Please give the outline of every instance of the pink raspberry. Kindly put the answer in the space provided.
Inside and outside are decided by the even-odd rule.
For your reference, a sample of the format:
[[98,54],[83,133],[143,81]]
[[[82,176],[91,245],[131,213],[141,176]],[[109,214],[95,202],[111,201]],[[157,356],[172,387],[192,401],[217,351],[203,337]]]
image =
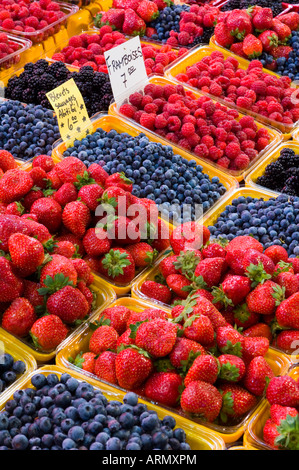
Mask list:
[[216,82],[212,82],[210,86],[210,93],[215,96],[218,97],[222,96],[223,90],[222,92],[222,87],[218,84]]
[[178,143],[179,139],[176,133],[172,132],[168,132],[170,133],[167,133],[165,137],[166,137],[166,139],[176,144]]
[[283,107],[277,102],[270,102],[267,107],[267,110],[269,114],[274,113],[283,113]]
[[194,124],[190,123],[186,123],[182,125],[181,130],[183,136],[185,137],[189,137],[195,133],[195,128]]
[[35,30],[38,29],[39,25],[39,23],[38,19],[34,16],[29,16],[29,17],[25,19],[25,25],[31,27],[35,29]]
[[187,139],[185,138],[186,139],[181,139],[178,141],[178,145],[185,149],[190,151],[191,149],[191,147]]
[[263,96],[267,95],[267,87],[266,83],[262,80],[256,80],[256,81],[252,83],[251,88],[257,95]]
[[214,145],[214,141],[213,137],[209,135],[206,135],[201,138],[201,144],[202,144],[206,145],[208,149]]
[[183,46],[185,46],[189,44],[190,40],[191,37],[189,33],[185,31],[183,31],[178,34],[178,43]]
[[170,116],[167,123],[168,129],[173,132],[176,132],[180,130],[181,128],[181,121],[178,116],[172,115],[174,116]]
[[172,36],[173,37],[169,37],[166,42],[168,42],[166,43],[173,47],[177,47],[179,43],[178,44],[178,39],[176,37]]
[[215,132],[215,137],[220,141],[221,141],[225,142],[227,138],[227,133],[224,129],[220,128],[217,128]]
[[145,105],[144,110],[146,113],[151,114],[156,114],[158,110],[158,107],[153,103],[149,103]]
[[119,109],[120,113],[124,115],[129,118],[133,118],[134,115],[137,110],[137,108],[136,107],[131,105],[131,104],[126,103],[122,105],[121,105]]
[[250,158],[245,153],[241,153],[235,158],[234,163],[237,168],[237,169],[242,170],[247,168],[250,162]]
[[153,103],[153,97],[149,95],[145,94],[142,99],[141,104],[141,108],[143,109],[146,105],[147,104],[151,103],[152,101]]
[[239,144],[234,142],[230,142],[226,147],[225,152],[225,154],[228,158],[232,160],[236,158],[239,155],[240,151],[240,146]]
[[268,139],[270,138],[269,133],[267,129],[265,128],[260,128],[256,133],[256,138],[258,138],[262,137]]
[[256,143],[256,149],[259,151],[263,150],[269,143],[269,138],[262,137],[258,138],[258,139]]
[[167,127],[168,122],[166,118],[162,115],[164,114],[159,114],[161,115],[157,115],[155,119],[155,128],[158,129],[165,129],[163,128]]
[[217,161],[217,165],[221,166],[223,168],[228,169],[230,164],[230,159],[226,157],[222,157],[218,160]]
[[137,108],[141,107],[142,99],[143,99],[143,95],[141,93],[137,92],[136,92],[132,94],[131,94],[129,98],[130,103]]
[[215,62],[210,65],[209,70],[210,74],[214,77],[221,75],[224,69],[224,67],[223,63],[219,62]]
[[270,120],[278,122],[281,122],[283,118],[281,114],[282,113],[274,112],[270,114],[268,115],[270,116],[268,116]]
[[148,114],[144,112],[141,116],[140,119],[140,124],[144,127],[150,130],[154,130],[155,121],[156,115],[154,114]]
[[198,134],[195,133],[187,138],[190,145],[192,149],[196,147],[199,143],[200,142],[200,138]]
[[5,29],[9,30],[13,30],[15,27],[15,22],[10,18],[5,19],[2,23],[2,27]]
[[251,128],[244,128],[243,130],[246,135],[248,140],[254,140],[256,135],[256,132]]
[[244,153],[249,157],[250,161],[254,160],[258,155],[258,151],[256,149],[248,148],[245,151],[244,149]]
[[217,160],[223,156],[223,151],[215,146],[211,146],[209,149],[209,154],[208,158],[212,160],[212,161],[216,161]]
[[254,150],[255,144],[253,140],[244,140],[241,144],[241,149],[244,151],[249,148]]
[[254,118],[250,116],[243,116],[239,121],[243,129],[246,128],[250,128],[254,129],[255,125]]
[[203,103],[202,108],[205,112],[207,116],[210,116],[214,114],[215,110],[215,103],[214,105],[213,101],[210,100]]
[[207,158],[209,154],[209,150],[207,146],[206,145],[201,143],[194,148],[194,152],[198,157],[203,158]]

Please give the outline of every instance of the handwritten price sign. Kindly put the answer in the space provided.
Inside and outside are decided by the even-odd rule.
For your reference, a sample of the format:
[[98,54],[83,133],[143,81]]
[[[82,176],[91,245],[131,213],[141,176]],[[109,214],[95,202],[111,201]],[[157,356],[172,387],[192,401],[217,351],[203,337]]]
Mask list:
[[115,102],[119,105],[131,94],[139,88],[143,88],[148,80],[144,62],[140,40],[139,36],[136,37],[104,53]]
[[46,95],[51,104],[54,109],[57,118],[61,136],[63,141],[67,143],[68,147],[72,144],[75,139],[81,139],[88,134],[92,124],[89,118],[83,98],[76,84],[72,78],[70,80],[61,85],[50,92]]

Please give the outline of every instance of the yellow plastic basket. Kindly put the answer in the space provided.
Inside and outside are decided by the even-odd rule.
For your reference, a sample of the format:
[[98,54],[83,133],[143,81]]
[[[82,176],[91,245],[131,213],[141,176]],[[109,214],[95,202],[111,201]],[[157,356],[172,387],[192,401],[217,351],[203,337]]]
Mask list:
[[[183,85],[194,91],[199,91],[213,99],[220,102],[224,105],[238,110],[238,112],[251,115],[258,121],[281,131],[285,140],[289,139],[293,131],[298,128],[299,122],[297,122],[291,125],[287,125],[270,119],[252,111],[240,107],[231,103],[226,102],[226,100],[209,94],[176,79],[177,75],[181,73],[185,73],[187,68],[188,67],[198,62],[205,57],[210,56],[212,52],[218,51],[222,53],[225,60],[229,57],[235,58],[239,63],[239,69],[247,70],[250,62],[243,58],[234,54],[231,52],[225,49],[216,48],[214,44],[209,45],[211,46],[202,46],[194,48],[189,54],[169,65],[165,70],[165,76],[170,79],[174,80],[178,83]],[[263,69],[263,72],[268,74],[275,75],[266,69]]]
[[254,188],[260,190],[267,190],[268,192],[273,194],[273,196],[277,196],[282,193],[263,187],[256,182],[258,177],[262,176],[265,172],[266,167],[271,163],[276,161],[280,155],[281,150],[285,148],[291,149],[295,151],[295,153],[299,154],[299,142],[294,141],[290,140],[280,144],[280,145],[273,150],[266,154],[263,160],[256,165],[249,174],[245,177],[245,183],[246,187]]
[[[152,410],[157,412],[159,419],[163,419],[164,416],[169,415],[173,416],[176,420],[177,427],[182,428],[186,433],[186,438],[192,450],[224,450],[225,446],[224,441],[215,433],[201,426],[197,426],[196,429],[186,420],[153,404],[151,404],[140,399],[139,402],[147,404],[149,410]],[[108,400],[113,400],[122,401],[125,393],[90,378],[84,377],[72,370],[71,372],[72,377],[76,378],[80,381],[88,382],[98,390],[101,390]],[[33,388],[31,381],[32,376],[38,373],[47,376],[54,373],[59,377],[65,373],[65,369],[55,365],[42,366],[37,372],[32,373],[19,384],[19,389]],[[0,411],[4,411],[5,402],[0,405]],[[11,394],[6,401],[13,398]]]
[[[171,410],[176,416],[178,412],[180,416],[189,421],[191,427],[191,422],[194,430],[200,425],[209,428],[219,435],[225,442],[236,442],[243,434],[246,428],[248,422],[251,417],[260,407],[263,400],[262,398],[257,406],[248,413],[238,425],[232,426],[221,426],[211,423],[207,423],[199,419],[194,419],[182,412],[159,404],[160,409]],[[75,358],[79,353],[88,351],[89,341],[92,331],[87,324],[81,330],[78,335],[66,344],[58,353],[56,360],[56,364],[68,370],[78,370],[69,360],[69,358]],[[277,352],[270,348],[265,358],[271,367],[275,375],[281,375],[286,374],[290,366],[290,361],[286,356]],[[123,305],[135,311],[140,311],[146,308],[163,308],[170,316],[170,309],[158,305],[152,302],[141,300],[126,298],[121,298],[109,304],[110,306]],[[92,377],[98,382],[103,383],[92,374],[79,369],[80,374]],[[121,387],[112,386],[118,389],[124,391]],[[103,309],[98,313],[100,317]]]
[[[251,170],[258,160],[259,161],[266,152],[278,145],[283,140],[283,136],[281,132],[269,126],[266,126],[259,122],[255,121],[258,129],[262,128],[266,128],[271,136],[269,145],[250,163],[247,169],[238,171],[221,168],[220,166],[210,161],[208,162],[211,167],[229,175],[234,177],[238,181],[242,181]],[[143,132],[145,132],[145,128],[133,120],[121,115],[115,102],[109,106],[109,115],[121,116],[127,121],[132,123]],[[168,84],[176,84],[178,83],[165,77],[157,76],[150,76],[147,82],[164,86]],[[206,159],[201,159],[194,154],[183,149],[177,146],[182,151],[184,151],[200,164],[202,165]],[[197,99],[202,96],[207,96],[198,91],[195,91],[185,87],[186,91],[193,94],[193,96]],[[163,139],[159,136],[159,140],[161,143],[168,142],[167,140]],[[237,120],[244,116],[243,114],[239,113]],[[151,131],[147,130],[147,132],[153,135],[158,135]],[[214,99],[213,98],[214,103],[218,102]]]
[[37,368],[37,364],[35,359],[32,354],[31,354],[18,345],[4,330],[0,330],[0,350],[1,354],[6,353],[10,354],[14,359],[16,361],[20,360],[24,362],[26,367],[25,371],[22,375],[17,378],[17,380],[4,390],[0,395],[0,407],[4,403],[14,390],[16,390],[22,380],[28,376],[32,372]]
[[[20,338],[13,335],[8,332],[2,328],[0,328],[1,335],[5,331],[5,335],[19,347],[19,349],[23,350],[25,354],[31,354],[39,364],[47,363],[54,358],[59,350],[69,341],[75,336],[80,328],[80,326],[71,329],[68,335],[64,341],[54,350],[45,352],[35,349],[33,345],[29,340]],[[107,286],[95,279],[94,284],[90,286],[95,293],[96,297],[97,309],[91,313],[87,321],[92,321],[95,316],[97,315],[98,309],[107,307],[107,305],[116,298],[115,292]]]
[[[248,426],[244,434],[244,446],[254,446],[261,450],[273,450],[269,445],[264,442],[263,437],[263,432],[264,426],[266,422],[270,415],[270,406],[269,401],[265,400],[262,407],[259,410],[252,418],[249,422]],[[299,379],[299,369],[298,365],[289,370],[288,375],[295,379],[297,382]]]

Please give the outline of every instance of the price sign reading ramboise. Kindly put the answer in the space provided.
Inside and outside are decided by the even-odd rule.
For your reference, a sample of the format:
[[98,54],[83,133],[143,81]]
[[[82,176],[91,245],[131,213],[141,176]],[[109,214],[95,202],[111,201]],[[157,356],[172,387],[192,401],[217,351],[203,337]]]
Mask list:
[[148,81],[148,79],[145,67],[139,35],[134,38],[131,39],[120,45],[105,52],[104,54],[112,88],[114,99],[117,105],[122,103],[126,98],[140,87],[141,89]]
[[63,141],[70,147],[75,139],[81,139],[88,134],[92,124],[89,118],[83,98],[76,84],[73,79],[69,80],[53,90],[46,95],[51,104],[54,109],[57,118],[61,136]]

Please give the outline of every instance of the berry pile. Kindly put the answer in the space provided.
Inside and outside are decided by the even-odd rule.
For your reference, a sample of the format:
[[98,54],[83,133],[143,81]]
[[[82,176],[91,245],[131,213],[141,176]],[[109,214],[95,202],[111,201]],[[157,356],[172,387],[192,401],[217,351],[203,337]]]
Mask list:
[[[136,92],[129,97],[129,103],[125,103],[119,107],[120,113],[133,120],[144,127],[154,132],[200,157],[211,161],[224,169],[240,171],[246,168],[270,143],[270,136],[268,130],[264,128],[258,129],[254,119],[250,116],[244,116],[238,120],[239,114],[237,110],[227,108],[218,102],[214,103],[208,96],[195,97],[190,91],[185,90],[182,85],[169,84],[163,85],[147,84],[142,92]],[[249,145],[243,150],[241,146],[245,139]]]
[[[27,34],[29,38],[33,38],[33,41],[39,42],[56,33],[60,30],[61,25],[64,22],[65,14],[62,10],[59,3],[51,0],[41,0],[37,1],[27,0],[20,0],[14,1],[1,0],[0,5],[0,27],[8,31],[13,31]],[[44,30],[45,28],[47,30],[40,33],[37,38],[34,33]]]
[[[184,73],[177,74],[176,79],[193,87],[221,99],[230,104],[236,105],[243,110],[255,113],[277,123],[281,123],[289,127],[293,125],[299,118],[299,102],[296,106],[292,101],[292,95],[296,88],[291,87],[291,79],[287,77],[278,78],[273,75],[263,72],[261,62],[257,60],[252,61],[246,70],[240,69],[238,60],[232,57],[224,58],[223,54],[218,51],[214,51],[199,61],[187,67]],[[245,138],[240,147],[245,150],[252,147],[247,147],[248,142]]]
[[23,160],[27,160],[39,154],[46,154],[51,155],[52,150],[52,146],[60,137],[59,130],[56,117],[53,116],[53,112],[44,108],[40,105],[36,106],[32,105],[24,106],[21,102],[8,100],[0,103],[0,116],[1,120],[0,141],[0,148],[12,153],[14,157]]
[[220,182],[218,177],[210,178],[194,160],[188,162],[179,155],[175,155],[171,147],[152,142],[142,133],[135,138],[125,133],[118,133],[114,130],[107,132],[100,128],[95,133],[89,135],[81,141],[75,141],[73,146],[64,151],[63,157],[73,156],[79,158],[88,167],[94,163],[99,163],[108,174],[112,175],[118,172],[124,172],[126,176],[132,180],[133,184],[132,194],[137,197],[152,199],[159,205],[162,212],[181,223],[182,216],[181,210],[184,204],[192,205],[190,217],[192,221],[196,217],[194,204],[201,204],[204,212],[210,208],[225,192],[225,188]]
[[[123,43],[127,40],[123,34],[117,31],[113,31],[111,26],[102,26],[98,34],[88,34],[84,33],[78,36],[73,36],[69,41],[68,45],[59,52],[53,55],[52,59],[79,67],[90,66],[96,71],[101,72],[108,73],[104,52]],[[178,51],[171,50],[171,46],[167,45],[158,48],[150,44],[143,44],[141,45],[147,73],[163,74],[164,68],[186,52],[187,49],[182,48]]]
[[20,44],[8,38],[8,37],[6,33],[1,32],[0,35],[0,70],[4,69],[8,69],[10,67],[16,64],[20,61],[20,56],[21,55],[17,54],[10,58],[6,60],[4,59],[7,57],[12,54],[13,54],[20,49]]
[[[121,305],[108,307],[100,313],[100,321],[93,325],[89,333],[87,350],[83,351],[77,356],[71,358],[71,362],[86,372],[93,374],[99,379],[132,391],[151,400],[183,412],[192,419],[201,418],[211,423],[231,425],[236,424],[255,407],[263,393],[267,380],[273,378],[274,374],[265,357],[269,348],[269,339],[258,335],[242,335],[226,320],[228,314],[222,314],[208,298],[209,292],[202,290],[203,293],[191,294],[180,304],[173,308],[170,317],[162,308],[154,307],[136,311]],[[231,297],[245,298],[246,292],[250,291],[250,278],[231,275],[227,276],[234,285],[232,277],[238,277],[238,282]],[[194,262],[197,258],[197,251],[186,251],[186,260],[190,266],[191,254]],[[222,258],[207,259],[218,264],[221,259],[223,268],[225,260]],[[184,277],[179,274],[173,274],[168,277]],[[182,254],[178,261],[182,261]]]
[[267,399],[270,405],[269,416],[263,427],[263,438],[265,443],[269,445],[272,449],[279,450],[298,450],[299,446],[298,428],[299,426],[299,416],[297,411],[299,404],[299,384],[293,377],[289,376],[271,378],[269,383],[266,394]]
[[[138,287],[139,293],[143,298],[150,299],[163,305],[173,305],[172,318],[179,318],[179,323],[184,324],[186,335],[189,339],[194,339],[196,334],[202,334],[201,321],[197,320],[199,314],[208,315],[218,334],[218,326],[228,326],[242,328],[241,333],[236,336],[238,347],[242,353],[243,342],[242,337],[262,337],[286,353],[294,352],[299,336],[298,314],[299,310],[299,265],[298,258],[291,257],[282,244],[266,243],[266,250],[259,240],[249,235],[226,236],[223,232],[221,239],[210,239],[210,234],[213,230],[194,223],[186,223],[174,229],[170,239],[172,253],[160,261],[157,269]],[[210,337],[209,346],[215,347],[214,335],[209,336],[204,328],[204,340]],[[298,231],[294,223],[290,232],[295,235],[294,240],[298,239]],[[237,214],[231,211],[231,215],[237,215],[242,222],[246,211]],[[245,204],[236,200],[235,208]],[[203,311],[196,309],[198,303]],[[216,225],[222,222],[222,215]],[[216,335],[216,345],[220,347]],[[261,199],[256,202],[261,206]],[[242,358],[244,354],[237,354]]]
[[170,416],[165,416],[161,421],[155,411],[148,409],[147,405],[139,402],[136,394],[129,392],[124,396],[122,401],[107,399],[102,392],[87,382],[78,380],[67,373],[61,374],[50,373],[46,375],[42,373],[37,373],[31,377],[32,387],[15,391],[12,399],[7,401],[0,418],[0,450],[106,450],[110,451],[123,450],[190,450],[190,446],[186,441],[186,435],[183,429],[176,427],[176,420]]
[[25,363],[21,360],[15,360],[11,354],[7,353],[0,354],[0,395],[4,391],[11,385],[26,371],[26,367]]
[[299,155],[295,153],[293,149],[287,148],[282,149],[278,158],[275,162],[270,163],[265,169],[264,174],[257,178],[256,183],[269,189],[287,194],[293,196],[299,196]]
[[107,111],[112,100],[113,96],[109,77],[106,73],[94,71],[93,67],[89,66],[83,66],[79,72],[70,72],[64,63],[58,62],[51,64],[42,59],[34,63],[29,63],[25,65],[24,70],[19,76],[15,76],[9,79],[5,92],[6,98],[36,105],[41,105],[45,108],[52,109],[51,105],[45,94],[59,86],[66,81],[73,78],[82,95],[89,115],[91,116],[100,111]]
[[[253,6],[259,6],[264,8],[268,7],[272,9],[273,17],[275,17],[281,13],[282,13],[283,9],[281,0],[275,0],[271,2],[271,4],[270,5],[268,0],[229,0],[222,6],[221,7],[221,11],[228,11],[238,9],[247,9]],[[296,3],[298,1],[297,0],[294,2]]]
[[[299,80],[299,31],[292,31],[292,36],[289,42],[293,50],[291,50],[287,57],[281,57],[276,59],[276,72],[282,75],[286,75],[292,80]],[[273,59],[271,55],[267,57],[268,64],[272,58]]]

